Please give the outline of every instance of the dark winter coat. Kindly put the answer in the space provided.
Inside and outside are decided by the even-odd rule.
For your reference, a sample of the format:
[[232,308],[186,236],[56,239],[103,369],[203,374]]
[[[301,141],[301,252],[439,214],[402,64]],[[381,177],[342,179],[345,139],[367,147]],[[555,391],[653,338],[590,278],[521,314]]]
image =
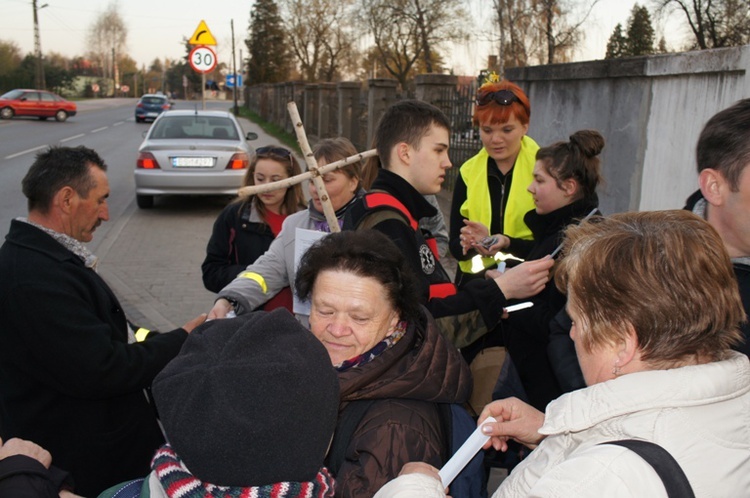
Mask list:
[[75,480],[77,493],[86,496],[95,495],[109,486],[148,474],[151,457],[163,440],[154,412],[144,393],[156,375],[178,352],[188,334],[182,329],[163,334],[151,333],[142,343],[128,344],[127,323],[122,307],[109,287],[93,269],[87,268],[79,258],[47,234],[32,225],[14,220],[0,252],[0,366],[0,416],[3,439],[14,437],[30,440],[50,451],[56,466],[69,471]]
[[[734,271],[738,282],[739,290],[744,309],[748,320],[741,324],[740,328],[744,338],[744,342],[734,348],[738,351],[750,356],[750,257],[733,258],[732,262]],[[704,198],[699,189],[687,199],[685,209],[695,212],[695,208],[698,201]],[[705,218],[705,213],[698,213]]]
[[349,401],[377,399],[364,416],[354,433],[346,452],[345,460],[336,478],[336,496],[347,498],[369,498],[388,481],[396,477],[404,464],[413,461],[423,461],[440,468],[446,450],[443,446],[443,435],[436,403],[464,403],[468,398],[472,388],[471,372],[457,350],[437,330],[431,317],[425,312],[418,323],[410,323],[404,336],[391,348],[370,362],[339,373],[342,403],[340,413]]
[[[533,307],[511,313],[508,319],[503,321],[503,339],[520,377],[530,403],[538,409],[543,411],[548,402],[558,397],[562,392],[549,359],[547,350],[550,342],[550,322],[565,305],[566,297],[557,288],[552,278],[540,293],[527,300],[534,303]],[[523,219],[532,231],[534,238],[534,244],[529,246],[527,242],[511,240],[510,251],[515,255],[527,260],[536,260],[552,253],[562,241],[565,228],[588,215],[598,204],[597,200],[589,201],[579,200],[542,216],[534,210],[529,211]],[[524,251],[518,251],[515,247],[522,247]]]
[[262,221],[252,203],[233,203],[225,207],[214,222],[212,234],[207,246],[207,254],[202,266],[203,283],[206,289],[212,292],[218,293],[249,265],[266,252],[275,237],[268,225]]

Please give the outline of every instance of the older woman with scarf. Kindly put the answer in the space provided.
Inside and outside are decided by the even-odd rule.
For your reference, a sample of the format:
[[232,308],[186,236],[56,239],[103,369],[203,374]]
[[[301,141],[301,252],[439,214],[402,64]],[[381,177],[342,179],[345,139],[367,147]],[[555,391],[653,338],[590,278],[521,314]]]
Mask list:
[[[471,376],[457,349],[441,335],[429,313],[418,304],[416,278],[401,252],[389,238],[376,230],[357,230],[331,234],[312,246],[302,258],[296,278],[296,292],[301,299],[309,299],[311,304],[310,330],[325,346],[338,373],[341,390],[338,432],[350,422],[354,427],[351,436],[344,441],[344,457],[339,467],[329,466],[336,479],[336,498],[369,498],[410,460],[422,460],[438,466],[447,458],[446,436],[440,417],[438,403],[464,403],[471,392]],[[358,404],[366,408],[363,413],[353,407]],[[333,448],[328,455],[330,464],[332,458]],[[351,409],[359,413],[355,418]],[[339,445],[334,438],[334,449]]]

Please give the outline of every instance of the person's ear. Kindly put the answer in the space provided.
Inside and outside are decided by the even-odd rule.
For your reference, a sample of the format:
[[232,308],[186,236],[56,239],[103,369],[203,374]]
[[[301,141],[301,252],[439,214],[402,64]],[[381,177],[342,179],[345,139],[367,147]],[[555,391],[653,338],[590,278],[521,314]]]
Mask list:
[[526,135],[528,133],[529,123],[525,123],[527,124],[522,125],[523,131],[523,135]]
[[561,187],[564,193],[568,197],[573,197],[577,195],[579,188],[578,182],[575,179],[572,178],[565,180],[561,183]]
[[406,142],[402,142],[396,145],[396,153],[398,157],[399,161],[405,164],[410,164],[411,160],[411,147]]
[[725,197],[730,190],[728,182],[722,173],[714,169],[708,168],[701,171],[699,175],[699,184],[701,192],[703,196],[709,204],[717,206],[723,205],[725,201]]
[[617,357],[615,366],[622,369],[631,364],[640,361],[640,346],[636,332],[632,324],[628,323],[626,325],[626,335],[618,344],[616,352]]
[[58,191],[53,198],[53,205],[58,207],[62,212],[67,213],[72,209],[77,198],[77,194],[73,188],[69,186],[65,186]]

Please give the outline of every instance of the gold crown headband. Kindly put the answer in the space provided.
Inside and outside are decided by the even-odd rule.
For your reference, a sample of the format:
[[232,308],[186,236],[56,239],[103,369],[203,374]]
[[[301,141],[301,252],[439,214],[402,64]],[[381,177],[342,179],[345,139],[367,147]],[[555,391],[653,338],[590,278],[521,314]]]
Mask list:
[[500,82],[502,78],[494,71],[492,71],[486,76],[483,86],[484,84],[488,84],[499,83]]

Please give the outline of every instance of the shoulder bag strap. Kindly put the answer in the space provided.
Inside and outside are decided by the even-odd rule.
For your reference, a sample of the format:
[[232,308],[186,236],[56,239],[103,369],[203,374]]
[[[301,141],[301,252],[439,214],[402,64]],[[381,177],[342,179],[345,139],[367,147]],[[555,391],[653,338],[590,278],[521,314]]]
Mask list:
[[669,452],[662,447],[652,442],[641,440],[629,439],[625,440],[612,441],[599,444],[609,444],[622,446],[634,452],[652,466],[663,482],[669,498],[695,498],[691,485],[679,464]]

